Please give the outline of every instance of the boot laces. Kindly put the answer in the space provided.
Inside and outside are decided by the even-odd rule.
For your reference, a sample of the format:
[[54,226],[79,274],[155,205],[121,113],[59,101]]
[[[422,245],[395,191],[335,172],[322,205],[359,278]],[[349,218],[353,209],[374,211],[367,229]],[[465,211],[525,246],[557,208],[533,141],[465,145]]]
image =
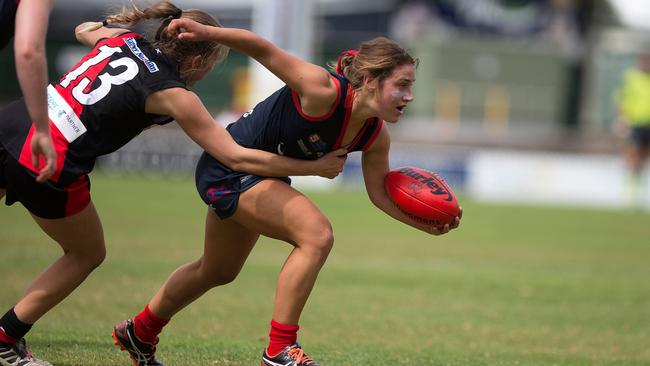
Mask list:
[[288,355],[295,361],[296,365],[306,365],[315,364],[315,361],[314,361],[307,356],[302,348],[294,347],[288,351]]

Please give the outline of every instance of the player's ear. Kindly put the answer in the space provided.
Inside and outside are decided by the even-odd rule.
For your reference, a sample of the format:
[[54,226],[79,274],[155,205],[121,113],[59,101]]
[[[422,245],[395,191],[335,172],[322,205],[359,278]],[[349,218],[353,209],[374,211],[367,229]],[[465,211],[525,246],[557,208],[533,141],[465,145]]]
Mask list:
[[378,89],[377,86],[377,79],[369,76],[364,76],[363,83],[363,85],[366,90],[367,91],[372,94],[373,93]]
[[190,62],[191,69],[198,69],[202,67],[204,59],[203,58],[201,55],[195,55],[191,57]]

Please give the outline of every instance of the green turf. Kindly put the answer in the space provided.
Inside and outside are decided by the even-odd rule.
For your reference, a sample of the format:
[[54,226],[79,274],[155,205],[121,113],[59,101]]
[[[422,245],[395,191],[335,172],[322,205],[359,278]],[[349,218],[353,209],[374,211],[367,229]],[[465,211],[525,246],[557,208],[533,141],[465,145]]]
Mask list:
[[[363,192],[309,193],[332,221],[336,238],[335,248],[323,270],[302,319],[300,337],[309,354],[326,366],[367,365],[649,365],[650,359],[650,216],[642,213],[486,205],[463,199],[465,217],[459,230],[443,237],[431,237],[397,223],[373,208]],[[137,313],[174,268],[201,255],[204,209],[189,179],[140,178],[94,175],[93,196],[103,220],[108,249],[107,259],[74,294],[45,316],[28,336],[34,352],[58,366],[87,365],[130,365],[126,355],[111,345],[110,332],[113,323]],[[257,365],[268,329],[276,274],[290,248],[283,243],[262,238],[238,279],[233,284],[213,290],[183,311],[170,323],[160,341],[159,356],[168,365]],[[20,205],[0,208],[0,309],[12,306],[32,277],[58,255],[59,250],[35,225]]]

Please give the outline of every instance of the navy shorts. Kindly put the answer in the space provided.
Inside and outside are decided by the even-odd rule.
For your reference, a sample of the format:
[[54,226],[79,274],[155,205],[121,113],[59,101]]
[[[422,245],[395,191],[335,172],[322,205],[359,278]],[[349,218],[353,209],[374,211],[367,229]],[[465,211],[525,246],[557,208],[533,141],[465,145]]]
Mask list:
[[[202,199],[221,219],[225,219],[233,215],[237,208],[239,198],[240,194],[268,177],[263,177],[231,170],[208,154],[204,152],[198,161],[195,176],[195,181],[198,192]],[[291,185],[291,179],[288,177],[279,177],[279,179]]]
[[631,133],[630,138],[633,144],[639,148],[648,149],[650,146],[650,125],[642,125],[644,126],[631,127]]
[[38,217],[49,219],[57,219],[74,215],[84,209],[90,201],[90,181],[86,174],[68,184],[62,185],[49,181],[42,183],[36,182],[36,174],[22,165],[14,158],[0,145],[0,189],[6,190],[5,203],[8,207],[16,202],[21,202],[25,208]]

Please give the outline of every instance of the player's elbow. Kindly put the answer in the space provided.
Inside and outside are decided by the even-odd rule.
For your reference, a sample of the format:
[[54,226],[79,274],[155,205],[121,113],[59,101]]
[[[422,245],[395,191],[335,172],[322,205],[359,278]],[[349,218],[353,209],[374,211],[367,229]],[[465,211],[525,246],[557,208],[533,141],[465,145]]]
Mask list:
[[16,64],[19,65],[27,64],[31,65],[45,58],[45,51],[44,47],[38,44],[16,44],[14,50],[15,54]]
[[227,160],[224,164],[228,166],[231,170],[241,172],[250,170],[250,167],[245,161],[231,158],[232,159],[227,159]]
[[247,163],[244,155],[240,154],[236,151],[234,152],[230,152],[222,155],[221,157],[217,158],[218,160],[229,168],[234,171],[246,171],[250,167]]
[[375,192],[369,189],[367,189],[367,191],[368,197],[372,204],[378,208],[383,210],[381,196]]
[[102,23],[89,22],[85,22],[80,24],[75,27],[75,37],[77,41],[83,44],[88,44],[88,38],[87,33],[96,30],[100,28]]

